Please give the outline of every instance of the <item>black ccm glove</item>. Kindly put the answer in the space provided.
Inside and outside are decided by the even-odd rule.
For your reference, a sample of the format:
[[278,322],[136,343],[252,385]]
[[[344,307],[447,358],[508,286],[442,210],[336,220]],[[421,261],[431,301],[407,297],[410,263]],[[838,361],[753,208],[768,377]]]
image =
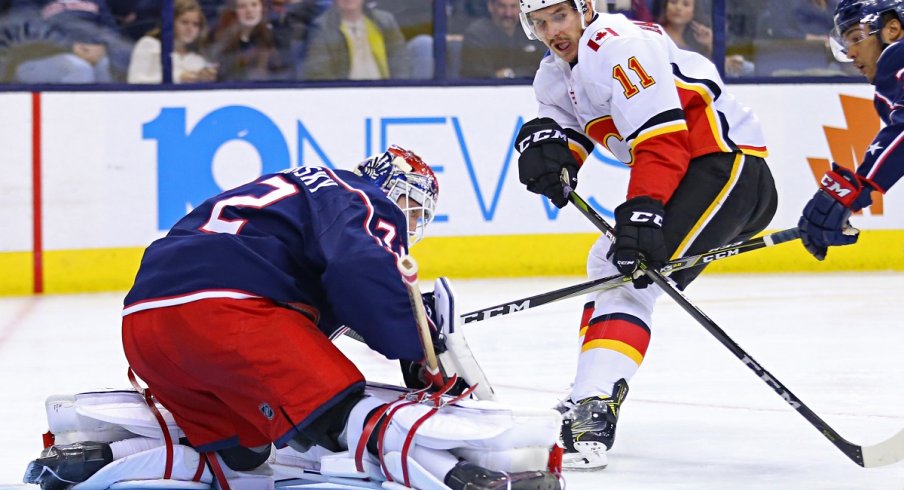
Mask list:
[[576,188],[578,166],[568,147],[568,139],[563,129],[552,118],[535,118],[522,126],[516,139],[515,148],[521,154],[518,161],[520,182],[531,192],[544,195],[558,208],[563,208],[569,202],[564,192],[562,172],[567,172],[566,179],[572,189]]
[[[652,269],[660,269],[668,259],[662,228],[664,212],[663,204],[659,201],[645,196],[630,199],[615,209],[615,241],[610,249],[609,256],[621,274],[634,275],[642,259]],[[652,281],[644,274],[633,280],[636,289],[646,288]]]

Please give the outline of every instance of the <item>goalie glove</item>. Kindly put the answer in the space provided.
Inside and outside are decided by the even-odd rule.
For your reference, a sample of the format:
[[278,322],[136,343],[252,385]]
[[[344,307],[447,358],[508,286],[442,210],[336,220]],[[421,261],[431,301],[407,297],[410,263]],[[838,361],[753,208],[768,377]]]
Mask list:
[[[416,361],[400,360],[400,366],[406,387],[416,390],[427,389],[434,391],[443,387],[446,381],[454,372],[448,372],[442,364],[442,354],[447,353],[446,342],[446,337],[438,326],[438,316],[436,310],[434,292],[421,293],[424,307],[427,317],[432,342],[435,354],[440,362],[440,370],[439,377],[430,373],[424,360]],[[460,377],[447,393],[457,396],[470,386]]]
[[[491,384],[482,370],[468,344],[464,334],[458,326],[458,319],[455,307],[455,295],[450,282],[447,278],[438,278],[435,282],[433,292],[423,294],[422,298],[427,312],[438,360],[442,371],[447,379],[457,374],[459,380],[449,394],[459,394],[469,387],[474,386],[473,396],[481,400],[495,400],[495,394]],[[414,363],[402,361],[403,378],[409,388],[422,389],[429,385],[423,363]]]

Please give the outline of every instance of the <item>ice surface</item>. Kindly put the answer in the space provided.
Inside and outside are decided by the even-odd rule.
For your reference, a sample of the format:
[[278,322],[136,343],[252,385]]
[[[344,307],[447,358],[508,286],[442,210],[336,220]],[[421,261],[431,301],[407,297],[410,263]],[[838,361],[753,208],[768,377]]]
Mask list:
[[[876,469],[862,469],[847,458],[671,300],[663,296],[655,311],[652,342],[642,369],[632,381],[607,470],[593,473],[566,473],[568,489],[904,489],[904,463]],[[904,273],[867,274],[702,276],[689,290],[687,295],[756,360],[779,379],[839,433],[855,444],[875,444],[904,428],[904,302]],[[122,293],[108,294],[0,298],[0,484],[4,489],[19,482],[28,461],[38,455],[46,422],[42,401],[50,394],[128,387],[119,333]],[[503,402],[548,407],[566,394],[576,364],[577,324],[583,299],[577,298],[463,327],[471,345]],[[462,313],[581,282],[579,278],[453,281]],[[338,343],[372,380],[401,383],[397,365],[345,338]]]

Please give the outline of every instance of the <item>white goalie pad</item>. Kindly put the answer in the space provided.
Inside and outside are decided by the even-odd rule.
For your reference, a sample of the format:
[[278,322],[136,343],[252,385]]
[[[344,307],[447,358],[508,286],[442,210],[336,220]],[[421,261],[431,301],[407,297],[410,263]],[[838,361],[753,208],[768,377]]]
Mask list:
[[173,463],[171,480],[162,480],[166,459],[166,446],[161,446],[119,459],[105,466],[85,481],[73,486],[71,490],[93,490],[138,488],[145,489],[153,488],[204,489],[209,488],[213,477],[208,467],[204,469],[199,481],[192,481],[200,463],[200,455],[192,448],[176,444],[173,448]]
[[[409,479],[413,488],[424,490],[449,490],[443,481],[446,474],[461,458],[491,470],[511,472],[546,469],[550,450],[557,439],[562,416],[553,409],[528,409],[508,407],[493,401],[465,399],[444,405],[431,416],[424,420],[414,433],[405,466],[402,460],[402,449],[412,429],[423,416],[435,408],[432,402],[410,403],[411,398],[399,398],[408,391],[395,387],[369,383],[366,389],[367,397],[356,405],[350,414],[347,432],[348,451],[332,453],[316,447],[303,454],[288,447],[277,450],[271,464],[278,480],[289,481],[293,479],[325,482],[372,488],[402,488],[403,467],[407,466]],[[383,461],[394,483],[387,478],[377,457],[365,451],[362,459],[363,471],[359,471],[355,459],[355,451],[362,436],[367,416],[380,406],[390,404],[389,412],[396,408],[383,437]],[[443,401],[450,402],[452,397],[443,397]]]
[[[449,490],[442,482],[447,472],[462,458],[489,469],[508,472],[545,469],[550,449],[556,441],[562,416],[553,409],[529,409],[508,407],[493,401],[465,399],[452,403],[452,397],[441,397],[439,405],[430,400],[417,402],[408,390],[393,386],[368,384],[365,398],[354,407],[348,421],[347,440],[349,452],[333,453],[316,446],[304,454],[287,447],[274,452],[268,464],[252,472],[232,472],[223,466],[232,487],[245,490],[268,490],[294,479],[374,488],[399,486],[388,480],[377,457],[365,451],[363,458],[364,471],[359,471],[354,457],[367,417],[375,408],[387,404],[395,408],[382,438],[383,462],[392,480],[403,481],[403,467],[407,470],[412,485],[421,490]],[[48,422],[59,444],[92,441],[120,444],[127,441],[137,452],[119,457],[72,490],[90,490],[138,488],[198,489],[208,487],[212,480],[210,469],[200,466],[201,456],[189,446],[173,445],[172,479],[162,480],[167,458],[161,432],[154,415],[137,392],[112,391],[52,396],[47,399]],[[174,441],[183,436],[170,413],[158,405]],[[406,439],[413,433],[406,463],[401,460]],[[422,417],[432,410],[436,412],[422,421]],[[192,481],[200,470],[200,481]]]
[[457,313],[455,307],[455,294],[450,282],[447,278],[441,277],[434,282],[434,314],[437,328],[445,339],[446,351],[438,355],[443,370],[448,377],[456,374],[470,386],[475,387],[473,394],[480,400],[495,400],[495,393],[492,386],[476,359],[468,344],[463,332],[459,329]]
[[[158,421],[148,407],[142,395],[134,391],[105,391],[74,394],[52,395],[46,399],[45,404],[49,428],[58,444],[67,444],[79,441],[111,442],[137,436],[163,438]],[[158,408],[174,441],[184,435],[168,410],[157,404]]]
[[[383,441],[384,452],[400,451],[416,423],[421,422],[414,434],[412,446],[448,451],[489,469],[500,471],[521,471],[545,469],[550,449],[557,439],[561,424],[561,415],[553,409],[533,409],[509,407],[492,401],[464,399],[443,406],[431,416],[421,421],[422,417],[435,408],[428,402],[410,404],[397,409],[392,416]],[[363,430],[364,418],[373,407],[386,402],[399,404],[399,389],[369,384],[366,391],[370,398],[356,406],[349,419],[348,440],[350,448],[356,446]]]

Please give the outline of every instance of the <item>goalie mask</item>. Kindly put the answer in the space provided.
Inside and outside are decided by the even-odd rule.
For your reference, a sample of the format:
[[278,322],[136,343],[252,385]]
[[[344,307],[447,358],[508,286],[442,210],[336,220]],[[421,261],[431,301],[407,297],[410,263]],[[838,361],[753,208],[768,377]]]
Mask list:
[[423,237],[425,227],[433,220],[438,196],[438,182],[432,169],[417,155],[396,145],[392,145],[383,153],[369,158],[357,166],[355,173],[365,178],[381,189],[389,198],[401,208],[406,217],[410,247]]
[[520,0],[520,18],[522,27],[529,40],[539,40],[540,38],[536,33],[528,14],[532,12],[565,2],[571,4],[571,7],[579,13],[581,17],[582,28],[586,28],[586,24],[585,15],[591,7],[590,0]]
[[[849,47],[862,42],[873,35],[877,35],[884,25],[883,15],[889,12],[895,14],[900,21],[904,22],[904,0],[842,0],[836,7],[834,15],[834,27],[830,33],[830,46],[837,61],[848,62],[852,61],[847,55]],[[879,38],[880,42],[883,48],[887,45]]]

